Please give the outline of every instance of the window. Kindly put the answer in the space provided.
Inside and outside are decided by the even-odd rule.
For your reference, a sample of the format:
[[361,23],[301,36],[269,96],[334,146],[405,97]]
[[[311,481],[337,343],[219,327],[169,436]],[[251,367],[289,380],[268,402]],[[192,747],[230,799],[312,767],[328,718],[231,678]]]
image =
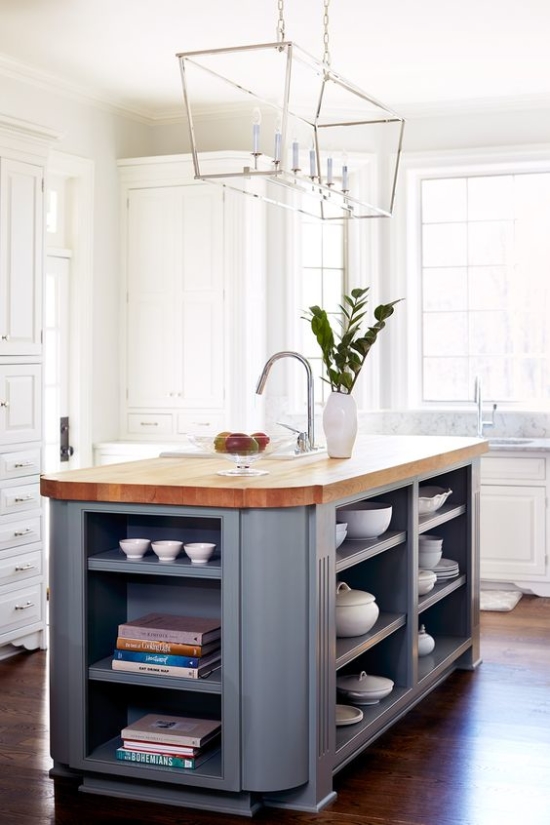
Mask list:
[[540,404],[550,398],[550,203],[550,171],[522,171],[492,172],[486,166],[486,173],[441,175],[419,177],[420,292],[419,307],[421,321],[420,384],[422,401],[441,403],[471,401],[475,376],[482,377],[485,399],[502,403]]
[[[338,313],[338,308],[342,301],[346,282],[345,271],[346,225],[344,221],[323,223],[319,221],[310,221],[304,218],[302,223],[301,240],[302,247],[300,312],[313,305],[318,305],[330,312]],[[320,348],[308,325],[303,320],[303,342],[301,350],[310,363],[315,380],[315,400],[317,405],[324,405],[331,388],[320,376],[327,377],[322,361]],[[332,327],[336,328],[335,318]]]

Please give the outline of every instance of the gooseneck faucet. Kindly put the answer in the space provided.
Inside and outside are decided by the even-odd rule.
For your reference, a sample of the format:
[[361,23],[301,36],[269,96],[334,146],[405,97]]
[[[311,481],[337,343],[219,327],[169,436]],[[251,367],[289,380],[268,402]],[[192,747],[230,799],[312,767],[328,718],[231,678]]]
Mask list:
[[[290,357],[295,358],[303,364],[306,370],[307,378],[307,442],[305,452],[313,451],[315,447],[314,420],[314,388],[313,377],[311,367],[307,359],[297,352],[293,351],[280,351],[271,356],[265,364],[257,384],[256,391],[257,394],[262,394],[270,371],[273,364],[281,358]],[[300,443],[300,436],[297,442]]]
[[497,404],[493,402],[491,420],[484,420],[483,415],[483,405],[482,384],[481,379],[478,375],[475,380],[474,398],[477,408],[477,436],[481,438],[483,435],[483,431],[484,427],[495,427],[494,415],[497,408]]

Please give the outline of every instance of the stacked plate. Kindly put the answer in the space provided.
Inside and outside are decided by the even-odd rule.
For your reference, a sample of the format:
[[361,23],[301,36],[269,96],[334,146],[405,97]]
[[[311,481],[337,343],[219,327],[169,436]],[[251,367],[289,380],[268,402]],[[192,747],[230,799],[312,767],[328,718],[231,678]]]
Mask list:
[[458,562],[450,559],[442,558],[433,569],[436,574],[437,582],[448,580],[456,577],[460,574]]

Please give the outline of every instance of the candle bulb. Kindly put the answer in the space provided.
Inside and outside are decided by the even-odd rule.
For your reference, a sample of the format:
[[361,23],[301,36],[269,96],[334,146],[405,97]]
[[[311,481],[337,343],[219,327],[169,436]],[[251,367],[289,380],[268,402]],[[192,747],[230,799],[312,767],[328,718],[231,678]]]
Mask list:
[[275,131],[275,138],[274,159],[275,163],[279,163],[281,158],[281,121],[279,117],[276,122]]
[[313,144],[309,151],[309,155],[310,177],[313,179],[316,175],[315,149]]
[[294,172],[300,169],[299,162],[299,144],[297,138],[294,138],[292,144],[292,168]]
[[328,186],[332,185],[333,181],[333,160],[330,156],[327,160],[327,184]]
[[260,109],[256,106],[253,111],[252,123],[253,127],[253,154],[260,154],[259,145],[260,135],[261,113]]
[[348,165],[347,154],[344,152],[342,155],[342,189],[345,193],[349,190],[348,171]]

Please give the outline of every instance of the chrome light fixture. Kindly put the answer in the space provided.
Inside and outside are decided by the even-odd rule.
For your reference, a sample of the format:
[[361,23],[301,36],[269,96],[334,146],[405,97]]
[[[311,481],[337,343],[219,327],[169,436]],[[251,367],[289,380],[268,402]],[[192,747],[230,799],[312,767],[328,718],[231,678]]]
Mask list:
[[[319,61],[285,38],[283,0],[278,0],[277,42],[178,53],[196,179],[217,183],[274,204],[326,220],[349,218],[390,217],[393,211],[405,120],[332,70],[328,45],[328,9],[330,0],[324,0],[324,60]],[[200,105],[208,105],[228,117],[232,128],[226,129],[228,144],[223,153],[207,152],[212,143],[208,120],[200,116]]]

